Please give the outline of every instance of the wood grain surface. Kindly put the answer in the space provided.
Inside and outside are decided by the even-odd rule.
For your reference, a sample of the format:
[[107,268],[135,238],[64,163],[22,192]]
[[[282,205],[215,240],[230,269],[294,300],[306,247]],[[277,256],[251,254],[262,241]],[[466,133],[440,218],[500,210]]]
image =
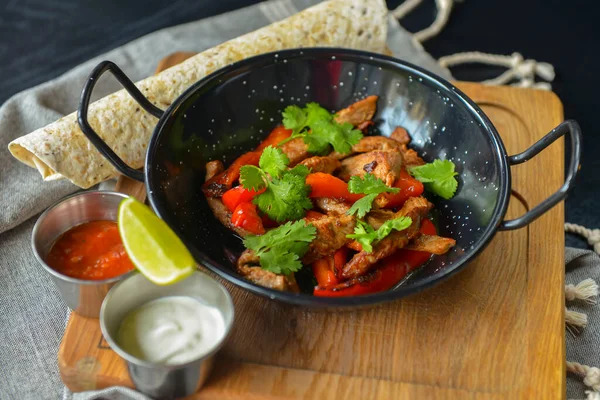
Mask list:
[[[331,313],[310,311],[260,298],[223,281],[233,296],[236,309],[236,320],[230,339],[217,358],[215,369],[205,387],[189,399],[349,398],[354,399],[386,398],[469,399],[561,399],[565,397],[564,286],[564,211],[561,203],[525,229],[507,232],[499,232],[485,251],[463,271],[441,285],[406,299],[371,309]],[[550,92],[456,82],[457,86],[481,106],[497,128],[510,154],[522,151],[563,120],[562,105],[556,96]],[[116,385],[132,387],[124,363],[103,340],[97,320],[71,314],[57,358],[64,383],[74,392]],[[513,187],[532,207],[548,196],[563,183],[563,141],[559,140],[535,158],[512,169]],[[516,217],[526,211],[526,206],[512,196],[507,217]],[[140,194],[140,183],[120,182],[122,190]],[[181,61],[190,53],[171,56],[161,67]]]

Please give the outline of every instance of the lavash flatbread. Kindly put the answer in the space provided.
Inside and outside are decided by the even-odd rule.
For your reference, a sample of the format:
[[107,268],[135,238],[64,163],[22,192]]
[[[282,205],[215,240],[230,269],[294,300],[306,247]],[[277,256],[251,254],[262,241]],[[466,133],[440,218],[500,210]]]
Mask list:
[[[182,93],[195,82],[218,69],[236,61],[256,55],[288,48],[309,47],[341,47],[384,52],[387,33],[387,8],[384,0],[330,0],[314,6],[288,18],[222,44],[199,54],[178,65],[136,83],[138,87],[147,98],[161,109],[165,109]],[[72,113],[45,127],[12,141],[8,147],[12,155],[20,161],[38,170],[44,179],[48,181],[66,178],[81,188],[87,188],[119,174],[110,164],[92,145],[82,133],[77,123],[76,113]],[[146,150],[157,119],[142,109],[124,89],[90,104],[88,118],[91,126],[126,163],[136,169],[143,167]]]

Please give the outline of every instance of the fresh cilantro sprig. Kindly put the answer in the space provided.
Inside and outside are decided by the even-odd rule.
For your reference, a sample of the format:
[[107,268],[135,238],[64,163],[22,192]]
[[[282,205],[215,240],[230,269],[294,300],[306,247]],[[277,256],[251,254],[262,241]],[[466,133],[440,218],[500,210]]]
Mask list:
[[422,182],[427,190],[436,194],[445,199],[449,199],[453,197],[456,191],[458,184],[458,180],[454,177],[459,174],[456,172],[454,163],[448,160],[443,160],[437,159],[430,163],[420,166],[409,168],[409,171],[414,178]]
[[264,149],[259,161],[259,167],[248,165],[242,166],[240,170],[240,182],[244,188],[251,189],[256,191],[265,188],[269,182],[269,175],[274,178],[279,178],[286,170],[289,163],[289,158],[279,149],[272,147],[274,146],[269,146]]
[[352,146],[358,143],[363,136],[361,131],[353,128],[353,125],[349,123],[340,124],[335,121],[333,115],[328,111],[316,103],[308,103],[304,108],[294,105],[287,106],[283,113],[283,123],[285,128],[293,130],[291,137],[280,143],[280,145],[294,138],[301,137],[308,146],[308,152],[315,154],[321,154],[328,153],[332,147],[337,152],[343,154],[347,154],[351,152]]
[[357,224],[354,230],[354,234],[349,234],[345,237],[356,240],[361,245],[363,250],[369,253],[373,251],[373,243],[377,242],[388,236],[393,230],[400,231],[404,230],[411,226],[413,220],[409,217],[401,217],[385,221],[376,231],[367,223],[361,220],[357,220]]
[[250,235],[245,238],[243,242],[246,248],[253,250],[259,258],[261,267],[265,270],[278,274],[283,274],[288,275],[301,269],[303,265],[300,259],[307,251],[310,243],[316,236],[316,228],[312,225],[308,224],[303,220],[293,222],[289,222],[274,229],[270,230],[263,235],[257,236]]
[[379,194],[384,192],[391,193],[398,193],[400,189],[388,187],[381,179],[370,173],[367,173],[362,179],[358,176],[352,176],[348,184],[348,189],[350,193],[359,194],[365,194],[365,196],[354,203],[347,213],[351,215],[357,214],[358,218],[362,218],[372,209],[372,203]]
[[253,203],[257,205],[259,209],[265,213],[272,219],[278,222],[303,218],[307,210],[311,209],[313,205],[308,196],[311,189],[305,181],[310,169],[303,165],[299,165],[288,171],[289,158],[278,148],[268,146],[263,152],[259,161],[259,167],[247,165],[240,168],[240,182],[243,187],[254,191],[265,189],[263,193],[254,198]]

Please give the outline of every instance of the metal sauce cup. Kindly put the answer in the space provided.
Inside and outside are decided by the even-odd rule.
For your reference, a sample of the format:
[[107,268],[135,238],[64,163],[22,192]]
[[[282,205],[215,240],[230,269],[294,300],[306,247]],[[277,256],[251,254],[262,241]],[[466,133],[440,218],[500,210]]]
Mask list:
[[[214,356],[225,342],[230,332],[234,318],[234,307],[231,297],[225,287],[213,278],[202,272],[196,271],[189,277],[172,285],[162,286],[155,285],[142,275],[137,273],[114,286],[104,300],[100,314],[100,325],[104,337],[112,349],[127,362],[129,374],[137,390],[154,398],[169,399],[187,396],[196,392],[205,382],[212,368]],[[225,324],[225,332],[215,347],[199,358],[184,364],[174,365],[156,364],[136,358],[125,351],[117,344],[116,339],[121,323],[128,314],[137,308],[153,300],[171,296],[187,296],[198,300],[205,305],[214,307],[222,314]]]
[[85,280],[73,278],[61,274],[46,264],[45,259],[54,243],[63,233],[76,226],[86,222],[101,220],[109,220],[116,221],[119,203],[128,196],[117,192],[99,191],[88,191],[74,194],[64,198],[41,214],[33,229],[32,236],[32,246],[34,254],[39,262],[50,275],[67,306],[81,316],[98,318],[103,299],[115,283],[132,274],[133,271],[113,278],[102,280]]

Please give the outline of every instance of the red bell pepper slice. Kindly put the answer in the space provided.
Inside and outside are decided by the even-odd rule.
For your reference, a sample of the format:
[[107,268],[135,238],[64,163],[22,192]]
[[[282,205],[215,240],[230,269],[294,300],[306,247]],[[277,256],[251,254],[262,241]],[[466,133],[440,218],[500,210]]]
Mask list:
[[319,286],[327,286],[336,285],[341,282],[341,272],[343,267],[347,262],[349,251],[346,247],[342,247],[335,252],[333,256],[324,257],[318,260],[311,265],[313,273],[317,280]]
[[231,212],[235,210],[240,203],[251,202],[254,197],[259,194],[263,193],[267,189],[263,189],[256,191],[249,189],[247,189],[242,186],[236,186],[223,194],[222,199],[223,203],[228,207]]
[[256,151],[260,151],[264,150],[267,146],[275,146],[292,135],[293,131],[285,128],[283,125],[279,125],[271,131],[271,133],[261,143],[256,149]]
[[349,192],[347,183],[340,179],[329,174],[318,172],[307,175],[306,184],[311,186],[311,192],[308,197],[313,198],[325,197],[330,198],[337,198],[352,202],[354,202],[365,196],[362,194],[354,194]]
[[388,208],[392,208],[401,207],[408,198],[419,196],[423,193],[424,189],[423,184],[419,181],[411,176],[405,169],[402,169],[400,173],[400,177],[396,180],[393,186],[400,189],[399,193],[396,194],[384,193],[384,196],[388,199],[388,203],[383,207]]
[[257,214],[256,206],[250,202],[245,202],[238,205],[232,214],[231,222],[234,226],[242,228],[256,235],[265,234],[265,229],[261,217]]
[[[203,188],[206,194],[215,197],[214,194],[219,192],[221,190],[229,190],[240,177],[240,170],[243,165],[251,165],[258,166],[258,165],[263,149],[271,145],[276,145],[292,135],[292,130],[285,129],[283,126],[278,126],[268,136],[255,150],[244,154],[239,157],[224,171],[216,175],[204,183]],[[211,189],[216,185],[220,186],[218,190]]]
[[[319,286],[315,287],[313,295],[323,297],[344,297],[364,295],[388,290],[393,287],[410,272],[422,265],[430,259],[431,253],[402,249],[381,261],[380,267],[376,269],[367,275],[331,286],[322,285],[319,281]],[[429,219],[424,219],[421,226],[420,232],[426,234],[435,235],[436,231],[435,227]]]

